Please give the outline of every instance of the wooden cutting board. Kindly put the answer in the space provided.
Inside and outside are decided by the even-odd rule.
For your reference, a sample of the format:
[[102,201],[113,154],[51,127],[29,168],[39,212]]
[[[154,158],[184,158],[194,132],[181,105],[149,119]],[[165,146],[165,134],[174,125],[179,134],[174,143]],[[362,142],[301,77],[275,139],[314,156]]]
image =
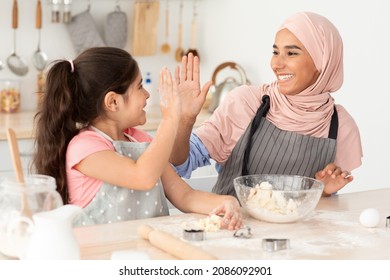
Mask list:
[[134,4],[134,8],[132,46],[132,55],[137,56],[142,56],[155,55],[157,52],[157,42],[158,38],[157,34],[159,15],[159,1],[136,1]]

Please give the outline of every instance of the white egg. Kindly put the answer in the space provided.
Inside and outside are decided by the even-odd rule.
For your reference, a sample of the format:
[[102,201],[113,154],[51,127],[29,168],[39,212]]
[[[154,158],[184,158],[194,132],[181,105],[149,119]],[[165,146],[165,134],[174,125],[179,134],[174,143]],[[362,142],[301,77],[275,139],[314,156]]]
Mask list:
[[366,227],[370,227],[370,228],[378,226],[378,225],[380,221],[380,215],[378,211],[374,208],[367,208],[361,212],[359,219],[361,224]]

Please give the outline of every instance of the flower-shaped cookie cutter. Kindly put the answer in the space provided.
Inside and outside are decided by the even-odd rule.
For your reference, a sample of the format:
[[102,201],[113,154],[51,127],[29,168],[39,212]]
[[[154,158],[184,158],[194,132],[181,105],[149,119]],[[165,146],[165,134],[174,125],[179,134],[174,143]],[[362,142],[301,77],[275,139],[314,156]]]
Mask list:
[[237,238],[241,238],[248,239],[252,237],[252,235],[251,228],[248,226],[246,226],[234,232],[233,237]]

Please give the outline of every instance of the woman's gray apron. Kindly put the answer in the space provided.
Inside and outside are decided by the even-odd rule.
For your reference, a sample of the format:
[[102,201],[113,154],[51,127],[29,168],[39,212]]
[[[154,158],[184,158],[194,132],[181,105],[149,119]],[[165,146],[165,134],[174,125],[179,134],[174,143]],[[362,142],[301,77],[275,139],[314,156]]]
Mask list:
[[[146,191],[134,190],[123,187],[115,186],[104,182],[95,197],[88,206],[84,208],[82,214],[79,215],[74,224],[78,226],[101,224],[111,223],[129,220],[140,219],[169,215],[169,210],[160,178],[154,188]],[[116,152],[124,156],[137,160],[150,143],[144,142],[113,141],[111,138],[95,128],[92,128],[96,131],[112,142]]]
[[252,121],[241,138],[240,138],[219,175],[216,183],[211,192],[222,194],[228,194],[236,196],[233,183],[233,179],[239,176],[254,174],[275,174],[300,175],[314,178],[316,172],[320,171],[329,163],[333,162],[336,154],[336,143],[338,127],[338,119],[336,107],[332,116],[331,125],[328,138],[321,138],[303,135],[293,132],[280,130],[265,118],[270,106],[269,96],[264,96],[261,105]]

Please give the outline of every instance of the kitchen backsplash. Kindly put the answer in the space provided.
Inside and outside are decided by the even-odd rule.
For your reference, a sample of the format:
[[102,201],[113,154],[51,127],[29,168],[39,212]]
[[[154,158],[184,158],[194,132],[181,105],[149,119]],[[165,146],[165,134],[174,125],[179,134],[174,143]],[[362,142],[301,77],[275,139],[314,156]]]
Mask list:
[[[206,2],[202,0],[172,0],[150,1],[145,6],[142,1],[124,0],[41,0],[42,18],[40,29],[36,24],[37,0],[17,0],[18,8],[18,26],[12,26],[12,18],[13,0],[2,1],[0,12],[0,28],[3,42],[0,51],[0,80],[17,80],[20,88],[20,106],[22,110],[35,109],[42,84],[42,77],[53,61],[57,59],[72,59],[83,50],[89,47],[109,45],[124,48],[135,56],[140,66],[143,76],[149,71],[153,81],[158,81],[158,75],[161,67],[166,66],[173,70],[178,63],[175,56],[175,52],[178,47],[178,30],[181,23],[181,42],[182,48],[189,49],[191,45],[193,27],[194,11],[199,11]],[[16,54],[26,64],[26,73],[12,71],[7,62],[14,49]],[[34,57],[38,51],[39,46],[40,52],[47,60],[43,71],[37,68]],[[170,50],[162,52],[162,44],[170,44]],[[157,94],[157,84],[153,83],[153,94]],[[83,40],[87,37],[94,40]],[[200,13],[196,12],[196,20]],[[69,16],[72,20],[68,24]],[[135,30],[142,30],[138,34]]]

